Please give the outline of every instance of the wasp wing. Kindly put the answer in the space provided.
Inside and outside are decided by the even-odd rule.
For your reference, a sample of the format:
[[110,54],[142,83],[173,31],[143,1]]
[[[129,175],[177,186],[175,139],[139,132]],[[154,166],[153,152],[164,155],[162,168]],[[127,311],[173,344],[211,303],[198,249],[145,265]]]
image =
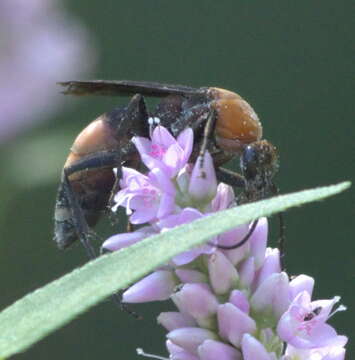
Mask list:
[[67,88],[63,92],[64,94],[81,95],[86,95],[127,96],[133,95],[138,93],[144,95],[154,97],[161,97],[173,94],[178,95],[203,94],[206,90],[206,88],[195,88],[187,86],[167,84],[152,82],[121,80],[116,81],[96,80],[90,81],[73,81],[61,82],[57,83]]

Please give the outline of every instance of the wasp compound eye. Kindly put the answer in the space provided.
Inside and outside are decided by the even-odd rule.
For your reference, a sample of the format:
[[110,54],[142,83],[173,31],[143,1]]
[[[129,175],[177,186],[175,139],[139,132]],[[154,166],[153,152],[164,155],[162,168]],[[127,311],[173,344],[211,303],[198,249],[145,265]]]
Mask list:
[[259,163],[258,158],[258,153],[254,146],[248,145],[245,149],[241,157],[241,168],[242,172],[246,179],[253,179],[256,177],[258,170],[259,165],[257,164]]

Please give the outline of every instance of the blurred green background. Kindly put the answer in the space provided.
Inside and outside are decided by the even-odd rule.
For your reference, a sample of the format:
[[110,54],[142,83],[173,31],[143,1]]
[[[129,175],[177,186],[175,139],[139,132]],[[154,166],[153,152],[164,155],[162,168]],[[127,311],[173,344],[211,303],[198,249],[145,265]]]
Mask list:
[[[279,148],[281,165],[276,181],[283,193],[353,179],[355,171],[355,152],[352,81],[354,56],[353,35],[354,2],[348,1],[254,1],[157,1],[123,1],[68,1],[63,5],[88,29],[91,36],[90,42],[98,54],[97,67],[86,77],[93,79],[123,79],[159,81],[195,86],[217,86],[237,91],[252,104],[263,122],[265,136]],[[63,253],[57,250],[52,240],[52,222],[54,201],[61,169],[72,141],[82,128],[101,113],[119,104],[124,104],[127,99],[88,98],[67,98],[59,111],[44,122],[1,145],[0,212],[0,265],[1,283],[0,308],[5,307],[24,295],[86,262],[85,252],[79,245]],[[286,214],[287,234],[287,269],[292,274],[306,273],[316,278],[314,298],[328,298],[341,294],[343,303],[351,308],[345,313],[338,314],[331,320],[340,334],[354,335],[354,189],[334,198],[290,211]],[[164,346],[164,330],[157,326],[155,317],[167,304],[139,305],[133,308],[145,317],[143,321],[136,321],[107,300],[15,359],[95,359],[100,358],[136,359],[135,349],[140,346],[150,353],[166,354]],[[118,231],[103,221],[98,230],[102,238]],[[272,218],[270,241],[276,241],[278,223]],[[56,93],[61,89],[54,83],[46,91]],[[57,80],[69,80],[57,73]],[[78,61],[83,64],[89,60],[84,57]],[[347,358],[351,357],[350,343]]]

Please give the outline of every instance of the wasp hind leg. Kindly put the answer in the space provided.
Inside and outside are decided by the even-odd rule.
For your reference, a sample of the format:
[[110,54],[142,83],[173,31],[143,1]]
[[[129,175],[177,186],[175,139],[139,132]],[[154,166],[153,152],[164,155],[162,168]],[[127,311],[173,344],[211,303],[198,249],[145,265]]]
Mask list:
[[[96,253],[91,243],[90,238],[96,238],[97,236],[90,228],[85,218],[83,211],[68,179],[67,169],[64,169],[63,172],[61,186],[59,193],[59,197],[62,197],[63,205],[67,205],[61,209],[67,212],[67,218],[64,219],[67,232],[67,236],[66,239],[62,240],[62,246],[57,242],[60,247],[64,248],[68,246],[77,238],[80,240],[89,258],[93,259],[97,257]],[[58,239],[58,234],[56,234],[56,235]]]
[[[90,259],[95,259],[97,256],[95,251],[91,243],[90,238],[93,237],[98,237],[95,232],[91,230],[86,220],[82,210],[80,206],[76,196],[72,188],[68,179],[68,175],[66,169],[63,170],[62,188],[66,196],[66,200],[71,210],[71,221],[74,226],[76,231],[76,235],[84,247]],[[135,312],[129,309],[122,301],[122,294],[124,290],[121,290],[116,293],[110,296],[111,300],[117,305],[118,305],[121,310],[126,312],[131,315],[137,319],[141,319],[141,316]]]

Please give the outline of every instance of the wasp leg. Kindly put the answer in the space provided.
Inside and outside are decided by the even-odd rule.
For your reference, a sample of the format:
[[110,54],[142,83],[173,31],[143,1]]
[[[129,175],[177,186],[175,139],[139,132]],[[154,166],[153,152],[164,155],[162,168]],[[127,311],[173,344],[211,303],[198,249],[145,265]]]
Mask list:
[[77,198],[74,192],[68,179],[68,174],[65,168],[63,171],[62,181],[72,215],[71,219],[73,223],[78,237],[85,249],[90,259],[96,258],[96,254],[94,249],[91,244],[89,237],[91,232],[82,210],[80,206]]
[[145,137],[149,137],[149,127],[148,120],[149,116],[147,108],[145,103],[144,98],[141,94],[135,94],[131,99],[127,106],[122,110],[122,108],[115,109],[107,114],[109,123],[115,128],[117,138],[126,137],[130,138],[136,135]]
[[[209,143],[212,139],[212,135],[214,131],[216,122],[215,110],[211,110],[208,116],[206,124],[204,128],[203,139],[200,150],[199,155],[200,162],[199,166],[201,170],[202,169],[204,164],[204,157]],[[206,174],[202,174],[203,177]]]
[[[68,191],[68,196],[69,202],[71,206],[72,211],[73,221],[76,227],[77,234],[87,253],[89,258],[93,259],[97,257],[97,256],[90,242],[89,237],[92,236],[93,231],[89,227],[82,210],[79,204],[75,194],[72,189],[69,182],[68,177],[68,173],[71,174],[80,169],[86,168],[87,170],[89,164],[88,165],[87,161],[82,161],[78,164],[69,168],[64,169],[64,182]],[[141,319],[141,316],[128,308],[122,301],[122,297],[123,289],[114,294],[110,297],[112,301],[120,307],[120,309],[128,313],[137,319]],[[120,159],[120,152],[111,154],[107,158],[104,162],[101,154],[100,160],[96,163],[90,163],[96,165],[104,163],[107,164],[110,162],[117,163],[117,159]]]
[[235,172],[225,168],[219,167],[217,168],[216,169],[216,175],[218,180],[227,184],[233,187],[236,187],[244,189],[246,186],[246,181],[244,177],[238,173]]
[[132,223],[128,220],[127,222],[126,231],[128,232],[132,232],[134,231],[134,227]]
[[[90,226],[94,225],[100,217],[100,209],[96,209],[93,214],[90,209],[86,209],[82,202],[85,202],[85,198],[78,198],[77,188],[73,188],[74,184],[70,178],[75,173],[87,170],[100,169],[111,169],[117,162],[120,154],[116,152],[112,152],[102,151],[77,161],[77,162],[63,169],[62,177],[57,196],[55,209],[54,234],[54,239],[60,249],[68,248],[76,239],[80,238],[80,234],[84,234],[81,239],[85,236],[88,238],[95,235],[90,229]],[[90,254],[90,258],[94,257],[91,251],[87,250]],[[106,210],[104,205],[101,210]],[[112,182],[114,181],[113,174],[112,175]]]

